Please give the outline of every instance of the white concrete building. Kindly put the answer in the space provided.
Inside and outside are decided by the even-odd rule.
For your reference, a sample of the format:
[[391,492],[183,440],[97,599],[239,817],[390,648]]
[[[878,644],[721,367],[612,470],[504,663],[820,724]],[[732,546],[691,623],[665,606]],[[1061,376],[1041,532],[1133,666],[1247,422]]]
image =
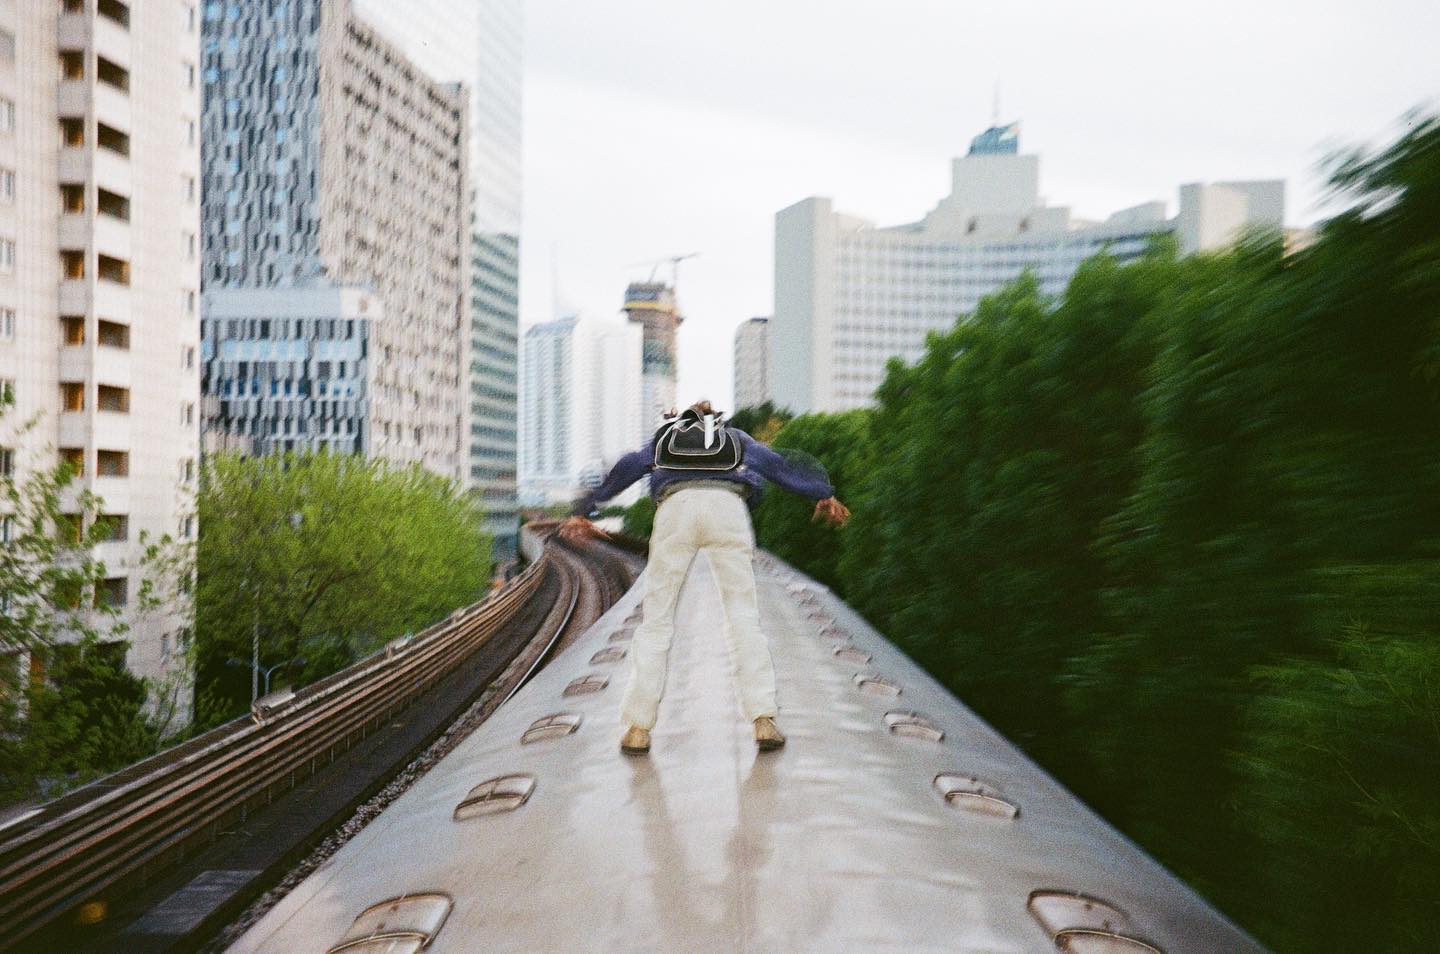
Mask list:
[[1154,236],[1175,233],[1182,253],[1215,248],[1232,241],[1244,226],[1283,227],[1284,182],[1277,180],[1182,186],[1178,216],[1168,218],[1163,202],[1150,202],[1121,211],[1098,223],[1072,219],[1068,208],[1046,206],[1039,196],[1039,158],[1018,153],[1018,134],[1014,125],[989,129],[974,140],[968,155],[953,160],[952,191],[920,222],[883,228],[863,219],[837,213],[829,198],[811,197],[776,214],[774,314],[769,324],[769,394],[776,404],[796,412],[845,410],[870,404],[889,358],[919,359],[928,332],[951,327],[959,316],[972,312],[981,299],[1031,268],[1047,295],[1061,294],[1081,261],[1103,250],[1122,261],[1141,256]]
[[196,4],[187,0],[67,0],[63,2],[0,1],[0,378],[16,402],[4,417],[7,442],[16,424],[35,417],[39,423],[3,458],[19,471],[54,465],[57,452],[80,471],[79,484],[103,498],[102,513],[113,516],[114,538],[98,547],[109,576],[100,598],[130,610],[128,668],[144,676],[160,677],[179,663],[175,650],[182,621],[168,613],[135,615],[142,572],[139,534],[195,536],[191,498],[198,451],[199,197],[199,35]]
[[731,411],[757,406],[769,399],[768,363],[768,317],[753,317],[737,327],[734,340],[733,385],[733,402]]
[[[581,320],[573,317],[529,327],[522,340],[520,369],[520,485],[522,502],[530,506],[569,501],[599,482],[621,455],[640,446],[648,436],[643,419],[642,382],[642,328],[636,324],[618,321]],[[640,495],[638,486],[620,500],[625,503]]]

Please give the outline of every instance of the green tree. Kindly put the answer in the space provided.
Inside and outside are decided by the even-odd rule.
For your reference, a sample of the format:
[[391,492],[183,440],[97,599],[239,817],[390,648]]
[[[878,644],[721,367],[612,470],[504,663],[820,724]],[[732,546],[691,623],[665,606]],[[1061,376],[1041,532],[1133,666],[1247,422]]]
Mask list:
[[[125,670],[129,622],[103,596],[107,569],[94,554],[111,532],[99,497],[80,487],[69,464],[47,465],[7,448],[0,483],[5,525],[4,544],[0,551],[0,649],[6,662],[0,675],[0,798],[12,801],[52,796],[152,753],[176,730],[177,696],[187,683],[184,666],[163,680],[143,680]],[[130,615],[132,619],[161,609],[184,616],[189,570],[187,549],[168,538],[142,536],[141,585]],[[5,448],[26,444],[34,420],[8,433]],[[21,660],[28,660],[28,674],[20,671]],[[1,420],[9,407],[0,407]]]
[[[1253,875],[1233,899],[1235,910],[1280,949],[1301,951],[1324,946],[1332,950],[1429,950],[1440,944],[1440,716],[1440,637],[1433,612],[1440,595],[1440,561],[1433,558],[1406,564],[1345,567],[1328,570],[1316,585],[1331,595],[1322,601],[1360,614],[1346,622],[1320,658],[1290,658],[1256,669],[1236,761],[1239,783],[1234,800],[1242,822],[1255,839]],[[1319,614],[1316,625],[1325,625],[1334,614]]]
[[[837,585],[842,533],[813,520],[814,502],[769,486],[753,515],[758,543],[794,565],[805,567],[807,573],[830,586]],[[823,471],[836,489],[836,495],[844,502],[861,477],[860,454],[864,447],[869,411],[858,410],[840,414],[813,414],[790,419],[779,431],[772,443],[773,448],[783,456],[803,467],[808,461],[813,469]]]
[[258,631],[263,667],[302,657],[306,661],[280,673],[278,684],[307,682],[330,673],[395,637],[425,626],[484,595],[491,569],[490,542],[480,528],[481,513],[474,500],[451,483],[418,467],[397,468],[377,460],[323,453],[263,457],[217,456],[206,463],[199,498],[198,582],[196,591],[197,703],[207,724],[241,711],[249,703],[251,636]]

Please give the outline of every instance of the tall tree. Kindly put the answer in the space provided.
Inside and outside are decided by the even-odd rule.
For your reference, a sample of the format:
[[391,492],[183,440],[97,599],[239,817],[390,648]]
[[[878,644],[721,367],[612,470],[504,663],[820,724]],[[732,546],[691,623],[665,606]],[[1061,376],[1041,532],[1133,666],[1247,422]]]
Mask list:
[[450,482],[418,467],[397,468],[378,460],[322,453],[263,457],[216,456],[206,464],[199,497],[198,585],[196,595],[197,679],[208,722],[239,711],[249,702],[251,639],[258,633],[263,668],[296,659],[281,681],[303,682],[323,676],[406,631],[418,629],[484,596],[491,568],[490,542],[480,528],[481,513],[476,503]]

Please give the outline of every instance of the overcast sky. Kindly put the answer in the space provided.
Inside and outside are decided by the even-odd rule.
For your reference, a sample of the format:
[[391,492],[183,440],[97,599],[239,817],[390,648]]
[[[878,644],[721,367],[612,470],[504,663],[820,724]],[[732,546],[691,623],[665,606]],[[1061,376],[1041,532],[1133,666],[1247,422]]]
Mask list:
[[697,251],[702,255],[681,265],[680,401],[709,397],[729,407],[733,329],[741,320],[772,311],[773,213],[809,195],[832,196],[838,209],[887,225],[918,219],[948,192],[949,160],[990,123],[997,82],[1003,121],[1021,120],[1021,151],[1041,155],[1041,192],[1048,202],[1094,219],[1153,198],[1164,200],[1174,214],[1177,184],[1190,181],[1284,177],[1290,224],[1309,224],[1319,216],[1322,185],[1315,164],[1332,145],[1384,138],[1411,106],[1436,105],[1440,87],[1440,4],[1432,0],[1212,0],[1208,2],[970,2],[966,0],[729,0],[724,2],[530,0],[527,7],[522,325],[552,319],[560,312],[614,317],[628,281],[647,278],[650,270],[631,263]]

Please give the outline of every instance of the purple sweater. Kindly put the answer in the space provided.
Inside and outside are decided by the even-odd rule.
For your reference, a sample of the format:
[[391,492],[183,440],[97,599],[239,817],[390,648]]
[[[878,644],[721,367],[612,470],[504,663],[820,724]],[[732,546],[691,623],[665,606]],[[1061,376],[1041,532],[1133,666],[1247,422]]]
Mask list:
[[748,487],[746,498],[752,506],[759,501],[766,480],[788,491],[819,501],[834,495],[834,489],[823,474],[810,473],[792,464],[774,450],[738,428],[730,427],[729,433],[742,444],[744,462],[733,471],[670,470],[654,468],[654,439],[642,448],[625,454],[612,468],[599,487],[577,501],[572,513],[582,516],[590,514],[598,502],[610,499],[646,475],[650,475],[650,495],[657,499],[663,489],[679,481],[692,480],[730,480]]

